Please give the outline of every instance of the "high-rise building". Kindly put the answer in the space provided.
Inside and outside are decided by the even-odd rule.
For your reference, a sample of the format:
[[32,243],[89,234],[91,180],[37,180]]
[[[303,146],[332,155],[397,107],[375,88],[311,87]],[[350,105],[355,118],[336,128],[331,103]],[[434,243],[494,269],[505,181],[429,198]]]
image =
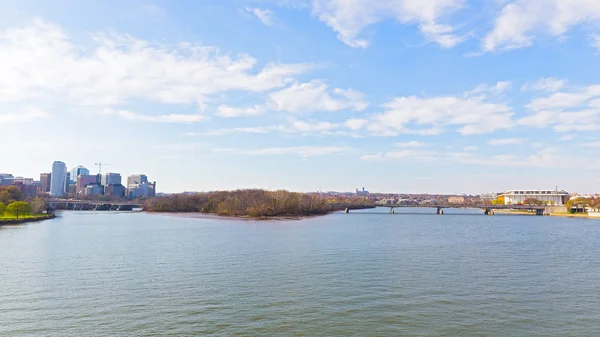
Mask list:
[[85,190],[87,186],[92,185],[100,185],[100,175],[80,175],[77,177],[76,190],[76,194],[81,195],[85,194]]
[[106,173],[102,176],[101,180],[101,184],[105,186],[112,185],[120,185],[121,183],[121,175],[118,173]]
[[156,193],[156,182],[149,183],[147,176],[142,174],[132,175],[128,177],[127,191],[127,195],[129,198],[154,197]]
[[52,166],[51,178],[50,195],[54,197],[61,197],[65,195],[67,183],[67,168],[65,163],[59,161],[55,161]]
[[129,188],[129,185],[137,184],[148,183],[148,179],[146,175],[142,174],[138,174],[136,175],[130,175],[127,180],[127,185]]
[[90,171],[86,168],[81,165],[79,165],[71,170],[71,174],[70,176],[72,181],[75,182],[77,181],[77,177],[80,175],[90,175]]
[[41,188],[41,192],[43,193],[50,192],[51,178],[51,173],[41,173],[40,176]]

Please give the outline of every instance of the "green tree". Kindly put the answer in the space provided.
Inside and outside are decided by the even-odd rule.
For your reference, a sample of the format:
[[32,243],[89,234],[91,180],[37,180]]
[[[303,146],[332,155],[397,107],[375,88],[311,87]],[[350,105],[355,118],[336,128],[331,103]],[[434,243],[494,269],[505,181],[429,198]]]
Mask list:
[[19,201],[23,200],[23,195],[22,193],[17,187],[13,186],[0,186],[0,202],[7,204],[17,201]]
[[6,208],[6,205],[2,202],[0,202],[0,215],[1,217],[4,213]]
[[26,215],[30,215],[31,213],[31,206],[29,203],[21,201],[17,201],[12,203],[7,206],[5,212],[9,214],[13,215],[17,218],[19,218],[19,216]]

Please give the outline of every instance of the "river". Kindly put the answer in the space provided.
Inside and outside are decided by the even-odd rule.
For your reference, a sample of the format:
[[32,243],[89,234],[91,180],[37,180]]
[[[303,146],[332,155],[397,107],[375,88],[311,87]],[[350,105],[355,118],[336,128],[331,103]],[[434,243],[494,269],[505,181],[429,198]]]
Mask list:
[[447,210],[443,216],[430,209],[397,209],[393,216],[386,208],[340,213],[295,221],[251,221],[223,219],[197,219],[141,213],[63,212],[57,219],[18,226],[0,227],[0,336],[352,336],[463,336],[470,335],[503,336],[597,336],[600,326],[600,220],[508,215],[485,216],[474,210]]

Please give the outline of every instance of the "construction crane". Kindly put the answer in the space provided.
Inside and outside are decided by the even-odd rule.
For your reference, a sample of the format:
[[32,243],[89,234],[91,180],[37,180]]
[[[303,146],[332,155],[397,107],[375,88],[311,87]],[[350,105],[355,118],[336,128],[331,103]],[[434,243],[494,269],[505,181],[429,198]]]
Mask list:
[[107,166],[111,164],[107,164],[100,162],[93,164],[99,167],[99,174],[101,174],[102,165],[103,166]]

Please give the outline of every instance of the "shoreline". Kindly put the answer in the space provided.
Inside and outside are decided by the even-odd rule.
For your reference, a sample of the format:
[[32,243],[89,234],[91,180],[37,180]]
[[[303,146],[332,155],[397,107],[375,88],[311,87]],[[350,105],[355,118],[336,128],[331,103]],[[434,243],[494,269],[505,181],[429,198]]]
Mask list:
[[339,211],[333,211],[322,214],[318,214],[302,216],[277,216],[263,217],[241,216],[229,216],[213,214],[209,213],[193,212],[149,212],[143,211],[147,214],[158,215],[162,215],[171,217],[175,217],[193,219],[202,219],[225,220],[229,220],[258,221],[297,221],[329,215]]
[[0,226],[18,225],[31,222],[37,222],[51,219],[56,218],[56,214],[47,214],[47,215],[35,217],[14,219],[0,219]]

